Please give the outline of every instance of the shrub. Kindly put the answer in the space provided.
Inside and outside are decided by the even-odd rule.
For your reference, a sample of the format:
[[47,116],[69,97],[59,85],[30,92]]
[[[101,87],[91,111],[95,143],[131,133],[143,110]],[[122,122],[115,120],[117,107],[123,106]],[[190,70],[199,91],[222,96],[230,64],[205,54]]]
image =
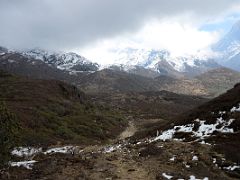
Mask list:
[[10,159],[10,152],[13,147],[16,146],[17,140],[17,134],[19,127],[18,123],[14,114],[11,113],[7,108],[5,104],[6,103],[0,102],[0,167],[3,167]]

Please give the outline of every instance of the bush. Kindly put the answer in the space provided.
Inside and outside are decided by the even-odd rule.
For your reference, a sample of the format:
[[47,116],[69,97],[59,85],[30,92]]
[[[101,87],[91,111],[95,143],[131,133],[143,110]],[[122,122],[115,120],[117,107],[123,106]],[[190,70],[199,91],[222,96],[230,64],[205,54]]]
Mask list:
[[0,102],[0,167],[2,167],[7,164],[7,163],[10,159],[10,152],[15,145],[16,147],[17,139],[17,134],[19,127],[18,123],[14,114],[11,113],[7,108],[5,104],[6,103]]

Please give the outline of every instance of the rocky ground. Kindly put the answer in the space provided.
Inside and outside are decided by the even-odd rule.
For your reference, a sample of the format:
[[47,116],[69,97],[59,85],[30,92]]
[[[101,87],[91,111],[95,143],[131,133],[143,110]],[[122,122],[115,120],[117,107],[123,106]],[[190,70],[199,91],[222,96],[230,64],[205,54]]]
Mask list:
[[230,167],[231,163],[226,161],[223,155],[219,154],[212,150],[212,145],[200,144],[195,142],[161,141],[154,141],[154,139],[150,139],[132,140],[128,137],[132,135],[137,129],[133,121],[130,121],[129,126],[120,136],[119,138],[108,145],[84,146],[73,146],[66,151],[61,153],[57,153],[53,151],[49,151],[34,153],[29,156],[22,157],[18,160],[25,161],[35,160],[36,162],[28,167],[12,167],[1,172],[1,179],[65,179],[103,179],[107,180],[116,179],[190,179],[201,179],[205,180],[210,179],[238,179],[237,173],[225,167]]

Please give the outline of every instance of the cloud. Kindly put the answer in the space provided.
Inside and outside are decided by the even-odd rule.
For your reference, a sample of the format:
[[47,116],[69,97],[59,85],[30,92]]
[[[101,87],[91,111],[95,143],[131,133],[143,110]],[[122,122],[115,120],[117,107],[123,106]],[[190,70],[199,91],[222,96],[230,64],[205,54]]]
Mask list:
[[200,31],[195,27],[188,24],[181,24],[177,22],[167,22],[159,23],[155,22],[155,23],[148,24],[141,30],[137,36],[140,40],[141,43],[150,48],[157,49],[161,48],[166,49],[170,51],[176,55],[180,55],[190,53],[190,54],[203,49],[208,48],[209,45],[217,41],[219,35],[217,31],[212,32]]
[[113,63],[117,59],[116,55],[118,51],[125,48],[144,49],[165,49],[171,52],[172,56],[190,55],[198,53],[199,51],[204,52],[209,52],[209,45],[213,44],[219,39],[220,33],[217,31],[208,32],[206,31],[202,31],[190,24],[186,23],[179,23],[174,20],[170,21],[168,18],[168,21],[152,21],[148,23],[141,29],[137,32],[129,34],[122,35],[118,37],[109,39],[92,44],[84,49],[74,51],[79,52],[88,58],[93,60],[97,60],[98,63],[109,64]]
[[238,10],[239,4],[236,0],[212,0],[208,1],[198,0],[20,0],[0,0],[0,18],[1,16],[0,41],[1,45],[17,48],[23,48],[40,47],[60,50],[84,47],[100,40],[136,32],[147,24],[151,19],[162,21],[168,19],[179,17],[185,15],[183,19],[196,26],[207,20],[208,21],[214,20],[216,16],[220,16],[233,11]]

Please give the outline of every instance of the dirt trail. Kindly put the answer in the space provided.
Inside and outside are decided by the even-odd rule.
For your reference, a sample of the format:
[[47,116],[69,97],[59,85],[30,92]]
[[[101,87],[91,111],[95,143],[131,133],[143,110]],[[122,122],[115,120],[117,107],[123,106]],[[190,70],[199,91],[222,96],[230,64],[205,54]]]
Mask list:
[[[9,172],[11,179],[66,179],[70,180],[83,179],[93,180],[97,179],[101,180],[128,179],[133,180],[137,179],[142,180],[162,180],[167,179],[164,175],[169,175],[173,177],[173,179],[190,179],[190,175],[200,179],[209,178],[209,180],[214,179],[219,179],[234,180],[235,178],[230,177],[221,169],[213,163],[217,159],[222,159],[222,155],[213,153],[210,146],[196,143],[174,142],[152,142],[147,139],[140,139],[136,142],[132,142],[127,138],[133,135],[138,129],[134,121],[129,121],[129,125],[126,129],[119,137],[118,141],[110,143],[109,145],[102,145],[88,146],[84,148],[79,147],[75,153],[60,154],[60,153],[45,155],[39,154],[33,159],[38,162],[34,164],[32,171],[25,168],[10,168]],[[194,155],[198,157],[198,160],[193,160]]]
[[128,124],[128,126],[119,136],[117,140],[123,140],[128,138],[132,136],[141,129],[142,130],[156,123],[162,122],[166,121],[162,119],[139,119],[137,120],[130,120]]
[[137,129],[135,125],[134,121],[129,121],[129,124],[127,128],[120,134],[119,139],[119,140],[123,140],[132,136],[137,132]]
[[[194,176],[199,179],[203,179],[208,176],[209,180],[222,179],[231,180],[235,179],[226,175],[223,170],[218,168],[213,162],[211,146],[179,142],[160,142],[150,143],[143,140],[134,144],[125,141],[125,145],[121,144],[121,146],[107,152],[104,147],[94,146],[89,147],[77,154],[55,154],[44,156],[39,155],[36,159],[38,161],[34,166],[32,170],[28,170],[24,168],[11,168],[9,173],[12,179],[63,179],[73,180],[80,179],[93,180],[97,179],[102,180],[128,179],[133,180],[137,179],[142,180],[162,180],[166,179],[163,174],[167,174],[175,178],[172,179],[190,179],[190,176]],[[193,160],[194,155],[198,157],[198,160]],[[215,158],[219,156],[216,153]]]

